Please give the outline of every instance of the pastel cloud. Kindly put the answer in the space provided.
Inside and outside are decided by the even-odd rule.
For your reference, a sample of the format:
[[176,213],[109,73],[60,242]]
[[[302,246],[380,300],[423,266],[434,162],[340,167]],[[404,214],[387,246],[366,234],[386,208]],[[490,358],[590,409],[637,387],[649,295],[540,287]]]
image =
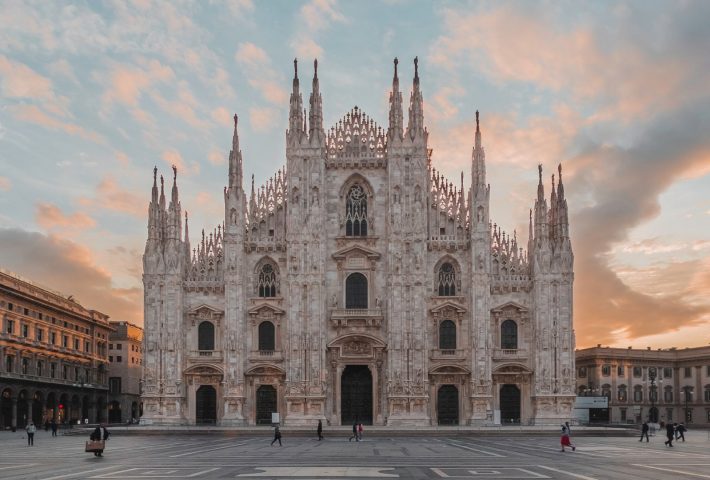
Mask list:
[[[121,65],[115,65],[108,75],[109,86],[105,92],[103,98],[104,103],[109,106],[114,103],[118,103],[134,107],[138,107],[140,98],[146,89],[152,85],[158,83],[162,83],[170,81],[174,78],[174,73],[171,67],[163,64],[156,60],[145,61],[143,66]],[[98,79],[103,80],[100,75]]]
[[324,51],[314,38],[322,31],[328,29],[334,23],[347,23],[348,19],[338,10],[338,3],[334,0],[311,0],[300,8],[297,20],[297,25],[301,26],[293,36],[289,43],[290,46],[297,56],[297,57],[309,59],[314,58],[322,58]]
[[211,117],[214,122],[221,125],[230,125],[233,121],[232,115],[226,108],[222,107],[218,107],[211,111]]
[[12,187],[12,183],[11,182],[7,177],[1,176],[0,177],[0,191],[6,191],[4,192],[10,191]]
[[263,49],[250,42],[239,43],[235,58],[239,65],[245,69],[249,83],[253,88],[260,92],[264,99],[273,104],[283,106],[286,102],[288,98],[288,94],[279,76],[272,66],[270,57]]
[[114,177],[109,175],[102,179],[96,187],[94,198],[81,198],[79,201],[83,207],[91,209],[101,209],[123,213],[139,218],[144,218],[146,214],[145,197],[132,191],[123,188],[119,185]]
[[218,149],[214,148],[208,153],[208,161],[213,165],[218,166],[222,165],[226,163],[226,155]]
[[250,109],[249,114],[250,123],[256,131],[266,131],[275,127],[277,122],[277,111],[269,107],[264,108],[254,108]]
[[95,263],[91,251],[85,247],[71,241],[52,236],[15,229],[0,229],[0,243],[3,247],[0,251],[0,263],[6,268],[28,278],[37,280],[52,289],[61,290],[63,294],[72,295],[86,308],[93,309],[109,314],[116,320],[126,320],[142,325],[142,289],[137,287],[131,288],[117,288],[113,286],[111,274]]
[[49,115],[45,112],[35,105],[14,105],[9,108],[17,120],[32,123],[53,130],[59,130],[71,135],[78,136],[97,143],[104,143],[105,139],[100,135],[95,132],[90,131],[77,124],[63,121]]
[[36,204],[35,220],[37,224],[47,230],[59,229],[80,230],[91,228],[96,225],[95,220],[82,212],[77,212],[68,215],[55,205],[45,202]]

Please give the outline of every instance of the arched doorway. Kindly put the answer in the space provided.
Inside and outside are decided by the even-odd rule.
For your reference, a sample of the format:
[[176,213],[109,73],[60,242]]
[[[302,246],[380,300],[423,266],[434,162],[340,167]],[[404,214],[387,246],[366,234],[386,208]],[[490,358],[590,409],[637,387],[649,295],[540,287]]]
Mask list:
[[277,392],[274,386],[270,385],[261,385],[256,392],[256,425],[271,425],[271,414],[278,411],[277,402]]
[[3,430],[12,427],[12,391],[9,389],[4,389],[0,395],[0,417],[2,420],[0,426]]
[[16,419],[17,421],[16,426],[19,428],[23,428],[29,423],[28,412],[29,414],[28,404],[29,396],[27,390],[23,390],[18,393],[17,408],[17,415]]
[[654,406],[649,409],[649,421],[652,423],[658,423],[659,413],[658,408]]
[[372,424],[373,413],[372,390],[372,375],[369,369],[366,365],[347,365],[342,374],[341,381],[341,424],[346,425],[351,424],[356,421],[368,425]]
[[121,406],[120,402],[116,401],[109,402],[108,411],[108,415],[109,423],[122,423],[122,413]]
[[52,421],[55,417],[56,397],[55,393],[51,392],[47,395],[46,406],[47,420]]
[[520,424],[521,414],[521,399],[520,390],[516,385],[510,384],[504,384],[500,390],[500,401],[501,423],[504,424]]
[[139,414],[138,407],[138,403],[134,401],[131,405],[131,422],[134,422],[138,420],[140,416]]
[[439,425],[458,425],[459,421],[459,407],[458,388],[453,385],[442,385],[439,389],[437,395],[437,417]]
[[35,392],[33,397],[32,414],[32,420],[39,429],[43,423],[44,413],[43,397],[41,392]]
[[216,424],[217,417],[216,406],[216,391],[214,387],[207,385],[203,385],[196,391],[196,424]]
[[89,397],[88,396],[84,396],[82,400],[82,416],[81,418],[83,424],[85,419],[89,419],[90,401]]

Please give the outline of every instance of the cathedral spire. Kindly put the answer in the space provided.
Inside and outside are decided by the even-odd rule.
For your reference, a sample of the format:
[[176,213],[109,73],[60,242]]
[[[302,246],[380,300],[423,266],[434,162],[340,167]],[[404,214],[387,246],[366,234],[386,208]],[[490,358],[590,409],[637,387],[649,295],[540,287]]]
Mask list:
[[551,179],[551,193],[550,206],[548,214],[549,217],[548,222],[549,233],[552,240],[555,240],[557,233],[557,209],[558,205],[555,184],[555,176],[556,175],[552,174]]
[[481,137],[479,112],[477,109],[476,114],[476,121],[475,144],[472,155],[472,165],[473,179],[472,177],[474,195],[478,195],[478,192],[483,192],[487,191],[486,180],[485,152],[482,146]]
[[558,175],[559,175],[557,191],[557,215],[559,228],[558,235],[563,240],[568,239],[569,233],[568,211],[567,202],[565,197],[562,179],[562,168],[560,163],[558,166]]
[[535,223],[534,227],[536,244],[541,245],[548,240],[547,235],[548,232],[547,205],[544,195],[544,188],[542,180],[542,165],[538,164],[539,180],[537,194],[537,198],[535,204]]
[[298,74],[297,59],[294,59],[294,75],[292,88],[292,92],[290,97],[289,118],[289,128],[286,135],[290,138],[299,139],[301,135],[305,130],[303,127],[305,114],[302,117],[303,106],[303,102],[299,83]]
[[413,89],[410,97],[409,118],[407,130],[409,137],[413,140],[417,137],[423,134],[424,130],[423,123],[423,98],[420,89],[420,82],[418,72],[418,56],[414,58],[415,74],[413,81]]
[[319,142],[325,140],[325,135],[323,130],[322,97],[319,90],[319,82],[317,74],[318,63],[317,58],[314,62],[314,75],[312,83],[312,92],[310,98],[309,135],[311,142]]
[[178,198],[177,175],[177,167],[176,165],[172,165],[172,169],[174,174],[173,180],[173,184],[171,192],[171,205],[173,205],[177,206],[178,202],[179,202]]
[[250,215],[255,215],[257,206],[255,190],[254,176],[252,173],[251,182],[251,190],[249,206],[249,211]]
[[160,197],[159,202],[160,210],[163,211],[165,210],[166,203],[164,191],[164,179],[162,174],[161,173],[160,180]]
[[232,146],[232,150],[230,151],[229,164],[229,188],[242,188],[242,155],[239,147],[238,126],[238,117],[236,113],[234,115],[234,129]]
[[188,213],[189,212],[185,211],[185,215],[184,238],[184,255],[186,268],[189,269],[190,263],[190,251],[191,253],[189,237],[188,220]]
[[156,206],[158,203],[158,198],[157,177],[157,166],[154,166],[153,174],[153,182],[151,199],[151,203],[155,204]]
[[388,141],[392,141],[396,139],[402,140],[403,121],[402,102],[402,98],[399,86],[399,82],[397,69],[398,65],[398,59],[394,58],[394,73],[392,85],[392,90],[389,99],[390,108],[389,113],[389,118]]

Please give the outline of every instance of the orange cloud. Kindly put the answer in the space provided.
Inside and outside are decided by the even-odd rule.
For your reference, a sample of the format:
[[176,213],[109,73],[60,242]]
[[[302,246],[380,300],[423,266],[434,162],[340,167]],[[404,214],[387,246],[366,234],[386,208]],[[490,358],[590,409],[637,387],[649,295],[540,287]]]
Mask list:
[[104,143],[105,139],[95,132],[89,131],[78,125],[71,123],[62,121],[50,116],[35,105],[15,105],[9,108],[9,109],[18,120],[36,124],[52,130],[60,130],[71,135],[78,136],[97,143]]
[[76,212],[70,215],[66,215],[55,205],[48,203],[38,203],[36,206],[35,221],[42,227],[48,230],[59,228],[66,229],[81,230],[94,227],[96,224],[95,220],[81,212]]
[[0,176],[0,191],[10,191],[12,187],[12,184],[10,180],[6,177]]
[[225,164],[226,155],[217,149],[213,148],[208,155],[208,160],[211,164],[219,166]]
[[267,107],[265,108],[252,108],[249,110],[250,122],[256,131],[266,131],[276,127],[276,117],[278,112],[272,108]]
[[86,208],[94,209],[98,208],[127,214],[139,218],[144,219],[146,215],[147,198],[144,196],[120,187],[113,177],[107,176],[98,184],[95,190],[95,195],[92,199],[84,197],[79,200],[80,204]]
[[247,42],[239,44],[235,58],[240,65],[245,69],[248,79],[250,85],[261,93],[261,94],[268,102],[279,105],[284,105],[289,97],[287,90],[282,87],[283,83],[276,71],[272,68],[270,58],[264,50],[252,43]]
[[3,96],[13,98],[28,98],[56,101],[55,94],[51,80],[39,74],[22,63],[12,61],[3,55],[0,55],[0,76]]
[[233,121],[232,115],[225,107],[219,107],[211,111],[211,117],[213,121],[221,125],[231,125]]
[[174,72],[170,67],[162,64],[156,60],[152,60],[145,63],[142,68],[134,66],[121,65],[115,66],[110,73],[108,81],[110,84],[109,88],[104,92],[103,99],[104,103],[110,106],[114,103],[119,103],[133,107],[138,107],[140,97],[147,88],[156,83],[170,82],[174,77]]
[[116,288],[109,273],[94,262],[94,256],[88,248],[73,242],[50,235],[28,232],[17,229],[0,229],[0,243],[3,247],[0,251],[0,264],[14,272],[31,279],[36,279],[51,289],[60,291],[66,295],[70,294],[86,308],[98,310],[109,315],[115,320],[127,320],[142,326],[142,289],[138,286],[126,288]]

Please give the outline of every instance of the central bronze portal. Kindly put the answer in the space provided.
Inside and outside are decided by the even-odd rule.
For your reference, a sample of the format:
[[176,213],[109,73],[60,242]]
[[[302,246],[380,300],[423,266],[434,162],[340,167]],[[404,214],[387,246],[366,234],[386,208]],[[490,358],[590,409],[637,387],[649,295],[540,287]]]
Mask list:
[[271,385],[262,385],[257,389],[256,396],[256,425],[270,425],[272,422],[272,413],[277,412],[277,390]]
[[365,365],[347,365],[343,372],[341,379],[341,425],[349,425],[355,422],[371,425],[373,418],[372,389],[372,376],[369,368]]
[[217,415],[216,412],[216,390],[211,386],[202,385],[196,392],[196,424],[205,424],[212,425],[216,424]]

